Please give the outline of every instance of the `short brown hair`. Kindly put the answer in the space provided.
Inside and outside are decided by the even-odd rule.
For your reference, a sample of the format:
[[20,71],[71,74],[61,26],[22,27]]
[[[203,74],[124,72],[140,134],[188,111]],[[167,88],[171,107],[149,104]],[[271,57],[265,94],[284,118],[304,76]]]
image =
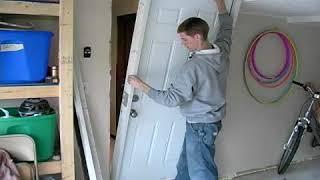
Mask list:
[[196,34],[198,34],[202,35],[203,39],[203,40],[207,40],[208,33],[209,31],[209,27],[207,23],[203,19],[196,17],[193,17],[189,18],[184,21],[178,26],[177,33],[181,33],[183,32],[187,34],[188,36],[192,36]]

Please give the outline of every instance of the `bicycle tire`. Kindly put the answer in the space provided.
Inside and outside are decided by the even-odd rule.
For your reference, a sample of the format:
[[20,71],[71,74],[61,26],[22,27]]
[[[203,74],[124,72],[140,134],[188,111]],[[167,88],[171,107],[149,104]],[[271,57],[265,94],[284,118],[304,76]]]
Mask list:
[[290,164],[299,146],[303,133],[305,128],[301,127],[303,126],[298,126],[298,128],[297,132],[294,132],[291,142],[288,146],[284,151],[281,158],[280,162],[278,166],[278,174],[282,174],[286,171]]
[[[319,143],[315,135],[313,133],[313,137],[312,141],[311,146],[314,148],[318,146],[320,146],[320,141]],[[316,128],[316,132],[312,132],[318,134],[320,137],[320,124],[319,123],[315,118],[314,122],[315,120]]]
[[313,140],[312,141],[311,146],[314,148],[318,146],[320,146],[320,145],[315,136],[313,136]]

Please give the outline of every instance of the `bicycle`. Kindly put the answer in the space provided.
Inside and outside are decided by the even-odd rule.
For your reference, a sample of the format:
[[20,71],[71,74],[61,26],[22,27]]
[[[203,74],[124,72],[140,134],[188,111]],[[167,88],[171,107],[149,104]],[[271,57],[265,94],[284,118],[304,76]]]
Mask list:
[[306,101],[302,106],[300,111],[299,116],[296,122],[293,130],[287,142],[283,147],[284,151],[281,158],[280,162],[278,166],[278,174],[282,174],[286,171],[290,164],[298,148],[303,135],[305,131],[309,132],[313,134],[312,147],[318,146],[320,142],[320,126],[317,120],[314,112],[315,104],[320,98],[320,92],[316,92],[310,85],[294,81],[292,83],[301,87],[308,93],[310,97]]

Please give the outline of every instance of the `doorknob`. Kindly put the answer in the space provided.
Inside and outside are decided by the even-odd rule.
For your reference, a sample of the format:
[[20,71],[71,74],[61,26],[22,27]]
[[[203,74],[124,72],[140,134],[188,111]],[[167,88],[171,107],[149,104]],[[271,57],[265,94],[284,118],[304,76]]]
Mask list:
[[138,115],[137,111],[133,109],[131,109],[130,114],[130,115],[132,118],[136,118]]
[[133,95],[132,102],[138,102],[139,100],[139,96],[137,95]]

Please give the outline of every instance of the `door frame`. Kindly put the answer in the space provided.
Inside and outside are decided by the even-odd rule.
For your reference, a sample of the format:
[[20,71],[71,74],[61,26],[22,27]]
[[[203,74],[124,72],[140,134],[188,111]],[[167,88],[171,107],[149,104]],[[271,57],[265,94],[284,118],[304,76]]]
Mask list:
[[123,93],[124,87],[121,87],[123,82],[123,86],[124,84],[128,62],[133,33],[135,20],[136,18],[136,13],[131,13],[133,14],[129,14],[118,16],[117,17],[117,27],[118,31],[117,36],[117,53],[116,74],[116,129],[118,125],[118,120],[120,113],[122,95]]

